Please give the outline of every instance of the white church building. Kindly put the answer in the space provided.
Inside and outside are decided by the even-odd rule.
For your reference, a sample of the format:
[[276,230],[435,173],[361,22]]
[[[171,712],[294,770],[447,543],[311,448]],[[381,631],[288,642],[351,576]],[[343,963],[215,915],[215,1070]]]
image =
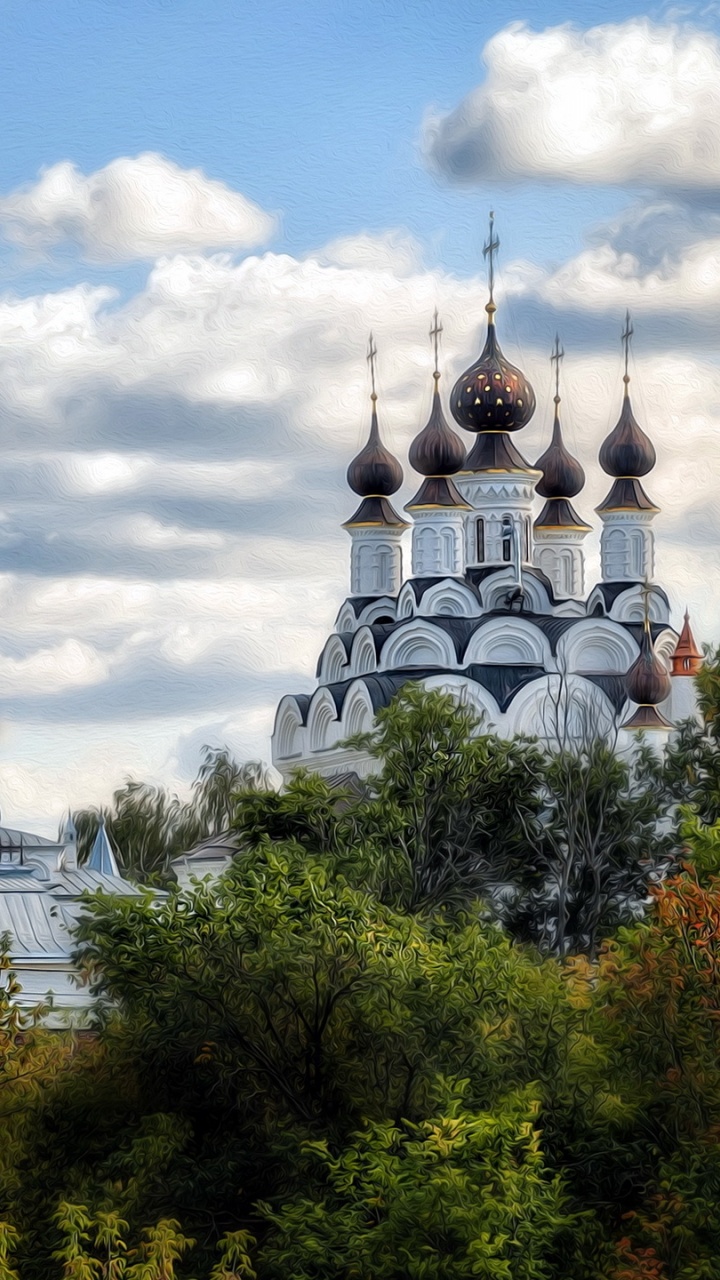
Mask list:
[[[560,415],[559,369],[562,352],[556,340],[554,421],[551,445],[534,464],[526,461],[516,441],[535,411],[536,397],[525,375],[506,359],[497,337],[493,291],[493,256],[497,248],[491,219],[486,339],[481,353],[451,389],[448,404],[454,423],[474,437],[469,446],[448,424],[440,389],[437,316],[431,333],[435,340],[434,397],[429,421],[412,442],[408,460],[422,480],[403,517],[390,502],[404,480],[401,465],[382,443],[378,420],[373,341],[369,353],[372,381],[369,441],[348,467],[347,483],[361,501],[344,526],[350,537],[350,590],[318,661],[315,691],[284,696],[277,709],[272,742],[272,762],[285,779],[299,766],[329,777],[350,769],[365,775],[374,765],[343,745],[345,738],[371,727],[375,716],[408,680],[454,692],[473,705],[488,725],[507,738],[519,734],[553,738],[552,709],[564,698],[577,726],[619,727],[620,748],[640,729],[666,738],[675,723],[695,713],[694,675],[702,659],[686,617],[680,636],[671,624],[668,595],[655,579],[654,522],[659,510],[644,486],[656,460],[655,449],[631,410],[628,358],[632,330],[628,314],[624,331],[625,369],[617,424],[599,448],[599,464],[608,477],[608,493],[596,510],[601,526],[601,580],[585,582],[584,543],[593,526],[575,508],[585,482],[583,468],[564,445]],[[411,541],[410,574],[403,569],[403,541]]]

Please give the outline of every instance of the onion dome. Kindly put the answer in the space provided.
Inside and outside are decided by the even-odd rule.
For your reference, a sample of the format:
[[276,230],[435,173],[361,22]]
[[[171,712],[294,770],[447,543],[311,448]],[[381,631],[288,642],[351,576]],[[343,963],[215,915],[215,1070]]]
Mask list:
[[504,358],[497,337],[494,318],[496,311],[494,300],[494,256],[499,247],[499,241],[494,235],[494,215],[490,213],[490,237],[482,252],[489,260],[489,299],[485,309],[488,317],[487,337],[482,353],[476,362],[460,376],[452,391],[450,403],[453,415],[459,425],[473,432],[494,431],[511,432],[524,428],[535,410],[535,396],[532,388],[523,373]]
[[657,711],[657,706],[668,698],[671,692],[671,684],[670,677],[665,667],[654,651],[651,636],[649,620],[646,612],[639,656],[626,673],[625,684],[628,699],[637,705],[637,711],[622,725],[623,729],[635,730],[648,729],[671,729],[671,724]]
[[435,383],[431,413],[427,424],[412,442],[409,451],[409,460],[414,470],[425,476],[450,476],[459,471],[464,464],[466,454],[465,445],[458,435],[449,427],[443,414],[439,391],[439,372],[435,371],[434,375]]
[[689,614],[686,609],[682,628],[671,661],[671,676],[694,676],[701,669],[703,656],[699,650],[690,626]]
[[494,320],[495,305],[491,302],[487,304],[488,326],[486,342],[480,357],[457,381],[451,394],[452,413],[459,425],[472,432],[493,431],[513,432],[523,428],[531,418],[535,408],[535,393],[522,372],[505,359],[497,338]]
[[633,414],[628,390],[630,379],[628,371],[629,343],[633,332],[628,311],[622,337],[625,348],[624,396],[620,417],[614,429],[602,444],[599,455],[600,464],[605,472],[616,479],[604,502],[597,508],[598,512],[614,510],[634,510],[657,511],[658,509],[648,497],[639,480],[652,470],[656,461],[656,453],[653,444],[637,422]]
[[547,500],[544,509],[534,523],[534,528],[571,528],[589,531],[590,527],[583,522],[574,510],[569,500],[582,490],[585,482],[585,475],[581,464],[566,448],[563,440],[559,414],[561,399],[559,392],[559,366],[564,354],[556,334],[555,348],[551,360],[556,363],[556,390],[554,398],[555,407],[553,429],[550,445],[535,464],[535,469],[543,473],[536,485],[536,492]]
[[401,486],[403,479],[403,472],[400,463],[383,445],[380,437],[376,406],[377,395],[373,393],[373,404],[370,433],[367,443],[350,464],[347,471],[347,480],[350,487],[354,492],[363,497],[370,496],[387,497],[395,493]]
[[434,340],[435,351],[434,388],[431,412],[427,424],[412,442],[409,452],[409,460],[414,469],[426,477],[418,493],[406,507],[408,511],[431,508],[459,508],[465,510],[471,509],[461,496],[450,477],[461,469],[465,461],[465,447],[463,441],[449,426],[443,413],[439,391],[440,372],[438,366],[438,339],[442,330],[436,310],[430,335]]
[[377,413],[377,395],[375,385],[375,357],[377,353],[371,333],[368,358],[371,368],[372,390],[371,396],[372,408],[370,435],[366,444],[349,465],[347,472],[347,480],[351,489],[364,499],[354,516],[343,525],[347,528],[362,525],[378,525],[383,524],[395,527],[407,527],[406,523],[395,511],[387,499],[399,489],[403,480],[403,470],[398,460],[383,444],[380,437]]
[[624,378],[625,386],[622,410],[617,425],[603,443],[599,456],[600,464],[606,473],[614,477],[630,477],[639,478],[649,473],[655,465],[656,453],[651,441],[636,421],[632,409],[628,389],[629,378],[627,373]]

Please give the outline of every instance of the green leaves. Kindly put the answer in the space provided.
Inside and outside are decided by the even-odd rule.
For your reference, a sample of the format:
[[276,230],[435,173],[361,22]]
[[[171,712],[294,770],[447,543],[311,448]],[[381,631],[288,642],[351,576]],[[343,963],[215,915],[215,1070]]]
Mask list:
[[261,1205],[262,1216],[276,1228],[259,1254],[269,1276],[293,1275],[300,1280],[317,1280],[321,1276],[429,1280],[461,1280],[475,1276],[495,1280],[536,1280],[550,1276],[547,1256],[560,1228],[568,1222],[558,1180],[545,1176],[535,1124],[538,1106],[530,1091],[509,1094],[492,1113],[472,1111],[465,1102],[466,1085],[445,1086],[442,1111],[416,1124],[380,1122],[367,1124],[350,1138],[340,1154],[334,1156],[322,1142],[308,1147],[321,1171],[321,1187],[315,1199],[301,1195],[277,1208]]

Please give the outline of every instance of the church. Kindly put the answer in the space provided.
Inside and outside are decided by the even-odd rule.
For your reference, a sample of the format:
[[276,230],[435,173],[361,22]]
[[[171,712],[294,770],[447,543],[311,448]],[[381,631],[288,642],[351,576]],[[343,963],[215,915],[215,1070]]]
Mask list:
[[[484,724],[504,737],[533,735],[550,744],[601,732],[616,734],[619,749],[628,749],[640,730],[662,744],[677,723],[695,714],[694,676],[702,660],[686,615],[680,633],[672,627],[667,593],[654,579],[656,505],[646,489],[657,457],[651,440],[634,416],[630,394],[629,347],[633,331],[628,313],[623,334],[625,369],[616,426],[600,444],[598,462],[608,478],[607,494],[595,512],[600,523],[601,577],[597,583],[586,584],[584,545],[592,527],[582,510],[583,468],[565,446],[561,424],[560,365],[563,353],[557,338],[552,358],[555,370],[554,420],[550,447],[532,464],[523,456],[520,433],[535,412],[536,396],[526,376],[505,357],[497,334],[493,260],[499,246],[491,214],[489,239],[484,251],[489,267],[486,335],[482,351],[452,387],[447,404],[456,425],[471,436],[470,448],[449,423],[440,387],[437,314],[430,334],[434,341],[434,392],[429,420],[410,445],[409,464],[421,479],[416,493],[400,514],[390,501],[403,482],[403,469],[382,441],[375,383],[375,345],[370,337],[371,407],[368,442],[348,466],[347,483],[360,503],[344,525],[350,538],[350,590],[317,663],[315,691],[284,696],[277,709],[272,740],[272,762],[285,779],[299,766],[330,777],[351,769],[362,776],[371,770],[373,761],[342,745],[348,737],[371,728],[374,717],[408,680],[453,693],[476,709]],[[410,540],[411,573],[403,574],[403,541]]]

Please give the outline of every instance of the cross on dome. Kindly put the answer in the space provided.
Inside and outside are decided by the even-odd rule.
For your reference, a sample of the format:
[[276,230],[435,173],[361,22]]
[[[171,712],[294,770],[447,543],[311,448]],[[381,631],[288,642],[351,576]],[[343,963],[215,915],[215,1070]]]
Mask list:
[[489,299],[486,309],[490,315],[495,311],[494,298],[494,263],[495,255],[498,251],[500,247],[500,241],[494,234],[494,212],[491,211],[489,217],[489,235],[488,240],[483,249],[483,256],[488,259],[488,277]]

